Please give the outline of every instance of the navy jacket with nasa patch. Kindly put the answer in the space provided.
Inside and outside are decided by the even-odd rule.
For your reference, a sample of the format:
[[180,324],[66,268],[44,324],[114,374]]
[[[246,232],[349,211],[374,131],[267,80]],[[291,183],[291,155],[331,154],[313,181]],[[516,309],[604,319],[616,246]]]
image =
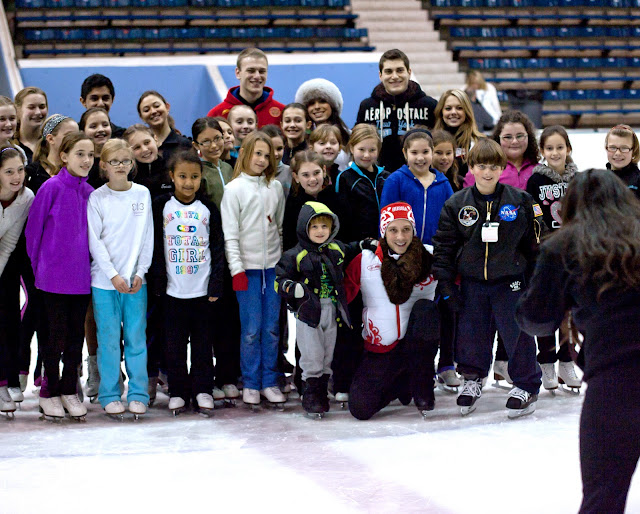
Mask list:
[[[542,211],[529,194],[522,190],[511,186],[498,183],[493,201],[487,201],[474,185],[456,193],[446,201],[440,216],[438,231],[433,238],[434,248],[434,258],[433,273],[444,288],[451,287],[459,273],[463,279],[493,282],[518,277],[529,276],[533,269],[541,232],[547,229],[542,222]],[[498,242],[486,243],[482,241],[482,226],[486,221],[499,222]]]

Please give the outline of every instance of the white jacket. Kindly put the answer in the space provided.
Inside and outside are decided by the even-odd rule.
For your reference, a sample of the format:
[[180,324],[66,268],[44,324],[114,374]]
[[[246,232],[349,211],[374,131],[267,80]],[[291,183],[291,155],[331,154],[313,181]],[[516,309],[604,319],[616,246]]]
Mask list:
[[250,176],[243,172],[225,186],[221,207],[222,224],[224,235],[226,256],[232,277],[247,270],[257,270],[274,268],[280,258],[282,251],[282,228],[285,202],[282,186],[279,181],[272,179],[268,185],[264,176]]
[[[398,305],[391,303],[387,294],[381,275],[381,247],[375,253],[367,250],[362,251],[360,267],[360,289],[364,306],[362,314],[363,326],[362,335],[365,341],[365,346],[367,350],[375,352],[387,352],[400,340],[405,337],[411,312],[415,303],[421,299],[433,300],[437,283],[431,274],[423,283],[415,284],[410,297],[405,303]],[[424,246],[432,253],[432,248],[429,244]]]
[[494,124],[497,124],[502,114],[502,111],[498,97],[496,88],[491,83],[486,83],[486,89],[476,89],[476,97],[478,101],[491,117],[493,118]]
[[0,276],[1,276],[8,261],[9,257],[14,250],[26,221],[28,213],[34,198],[33,192],[27,188],[23,188],[11,204],[5,210],[0,203]]

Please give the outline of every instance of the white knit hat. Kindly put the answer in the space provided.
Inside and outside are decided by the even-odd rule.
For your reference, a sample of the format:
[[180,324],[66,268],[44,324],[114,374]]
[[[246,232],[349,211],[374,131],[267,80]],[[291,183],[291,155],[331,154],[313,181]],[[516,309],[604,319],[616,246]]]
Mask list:
[[300,85],[295,95],[295,102],[305,105],[315,99],[321,99],[327,101],[339,117],[343,107],[343,97],[338,87],[331,81],[321,78],[315,78],[307,81]]

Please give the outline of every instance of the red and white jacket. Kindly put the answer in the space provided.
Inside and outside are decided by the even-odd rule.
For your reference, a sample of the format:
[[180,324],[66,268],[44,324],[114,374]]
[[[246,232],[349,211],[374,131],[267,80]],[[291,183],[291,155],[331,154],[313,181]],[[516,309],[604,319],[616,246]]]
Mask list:
[[[345,279],[345,286],[349,303],[361,290],[364,307],[362,313],[364,345],[366,350],[377,353],[384,353],[393,349],[399,341],[405,336],[411,311],[415,303],[420,299],[434,300],[437,282],[431,274],[423,283],[415,284],[410,297],[406,302],[400,305],[393,304],[389,299],[381,277],[382,250],[379,245],[375,253],[364,249],[347,267]],[[432,254],[432,246],[424,245],[427,250]]]

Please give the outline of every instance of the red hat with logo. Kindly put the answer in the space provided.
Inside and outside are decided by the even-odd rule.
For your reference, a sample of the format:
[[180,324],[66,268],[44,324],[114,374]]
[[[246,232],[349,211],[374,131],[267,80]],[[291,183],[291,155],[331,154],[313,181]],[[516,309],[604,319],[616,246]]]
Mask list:
[[407,220],[413,225],[414,236],[416,233],[416,224],[414,215],[411,206],[404,202],[395,202],[382,208],[380,219],[380,231],[381,237],[384,237],[388,225],[394,221],[399,220]]

